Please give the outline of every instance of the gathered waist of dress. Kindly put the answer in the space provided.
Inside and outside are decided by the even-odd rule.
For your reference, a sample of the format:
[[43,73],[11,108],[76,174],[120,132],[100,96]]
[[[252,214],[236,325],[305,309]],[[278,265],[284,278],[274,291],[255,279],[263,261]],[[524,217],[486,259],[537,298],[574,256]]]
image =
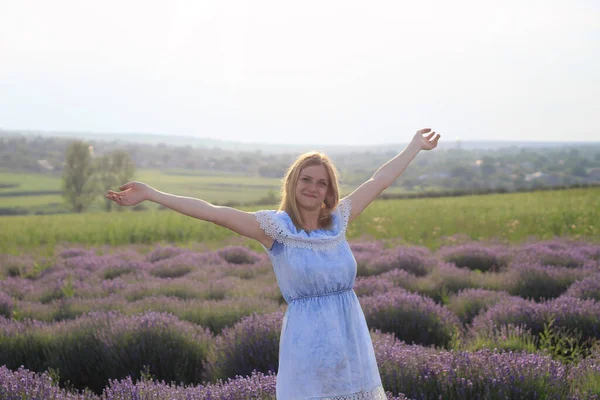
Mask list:
[[315,298],[328,296],[345,293],[354,290],[351,288],[347,288],[349,289],[344,289],[332,292],[321,294],[304,296],[300,296],[295,298],[290,299],[290,301],[302,300],[311,298]]

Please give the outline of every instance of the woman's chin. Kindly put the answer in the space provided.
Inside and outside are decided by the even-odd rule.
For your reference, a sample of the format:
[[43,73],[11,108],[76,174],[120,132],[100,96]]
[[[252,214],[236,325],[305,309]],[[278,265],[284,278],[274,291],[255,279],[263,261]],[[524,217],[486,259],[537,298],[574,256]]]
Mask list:
[[318,202],[314,201],[300,201],[302,202],[298,202],[299,207],[308,211],[313,211],[320,210],[321,206]]

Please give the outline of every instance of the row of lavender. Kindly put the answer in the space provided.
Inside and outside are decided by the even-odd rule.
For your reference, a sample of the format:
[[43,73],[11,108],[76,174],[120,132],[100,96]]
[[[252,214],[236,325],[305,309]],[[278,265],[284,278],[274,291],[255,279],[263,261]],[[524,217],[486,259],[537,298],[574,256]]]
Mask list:
[[[110,378],[139,377],[144,367],[157,378],[191,383],[248,374],[258,366],[260,371],[276,370],[278,337],[283,305],[266,257],[243,248],[228,248],[208,253],[197,253],[175,248],[160,248],[144,256],[132,251],[115,255],[97,256],[91,251],[68,249],[42,269],[26,259],[4,258],[1,266],[7,278],[0,282],[0,312],[11,318],[2,322],[1,363],[16,369],[21,364],[40,372],[49,367],[58,368],[62,381],[69,381],[76,387],[91,387],[99,394]],[[531,341],[544,331],[544,324],[553,319],[556,327],[578,334],[581,343],[599,338],[598,275],[599,246],[560,240],[511,248],[473,244],[444,248],[434,254],[422,248],[395,247],[386,250],[381,242],[352,244],[358,263],[360,275],[355,286],[370,327],[389,332],[408,342],[458,348],[457,343],[466,343],[536,351],[536,344]],[[136,315],[149,309],[173,312],[169,325],[185,324],[182,320],[192,321],[198,330],[192,340],[154,325],[139,330],[143,318],[152,320],[154,314]],[[261,313],[280,312],[265,317],[270,328],[257,336],[268,341],[255,340],[243,324],[237,324],[231,332],[223,329],[255,311]],[[514,295],[533,292],[536,288],[546,295],[530,296],[535,299],[559,297],[551,301],[527,301]],[[18,322],[22,317],[41,316],[47,321],[74,319],[58,323]],[[112,313],[74,318],[91,310],[118,310],[132,317]],[[249,354],[264,354],[265,362],[261,367]],[[524,325],[526,329],[502,328],[508,324]],[[140,348],[139,343],[152,344],[152,349]],[[164,349],[169,354],[157,354],[156,349]]]
[[[49,260],[34,261],[32,257],[0,257],[0,315],[49,321],[74,318],[88,311],[117,310],[127,313],[140,312],[156,303],[148,298],[163,296],[194,302],[194,308],[219,308],[215,301],[227,300],[244,308],[248,298],[264,299],[266,304],[259,310],[275,311],[283,301],[266,255],[255,253],[243,247],[228,247],[215,252],[195,252],[180,248],[159,248],[146,255],[130,250],[114,254],[96,255],[94,250],[70,249]],[[509,248],[501,246],[487,246],[477,243],[445,247],[434,253],[424,248],[399,246],[385,250],[383,242],[360,242],[352,244],[358,266],[355,290],[359,296],[385,291],[392,286],[399,286],[416,293],[424,294],[439,303],[448,304],[450,295],[463,289],[474,288],[488,289],[535,300],[554,298],[563,294],[584,299],[590,298],[600,300],[599,266],[600,246],[586,243],[555,240]],[[193,320],[201,317],[187,311],[180,318],[208,326],[216,333],[223,327],[213,326],[213,321]],[[393,283],[385,272],[408,273],[392,277]],[[260,309],[250,310],[246,307],[237,318]],[[223,309],[232,309],[230,304]]]
[[[577,364],[566,366],[545,355],[484,350],[473,352],[457,352],[438,350],[417,345],[409,345],[397,340],[392,334],[370,331],[383,383],[388,399],[430,399],[434,398],[455,399],[600,399],[600,351]],[[122,379],[111,379],[99,395],[91,392],[61,389],[49,373],[36,374],[21,368],[15,371],[0,366],[0,398],[10,400],[34,399],[39,400],[70,399],[93,400],[131,400],[170,399],[174,400],[209,399],[275,399],[276,377],[272,370],[265,373],[253,370],[251,374],[200,385],[169,384],[146,375],[136,380],[128,376]],[[171,323],[168,316],[151,315],[144,318]]]
[[[216,335],[202,326],[181,320],[172,314],[146,313],[128,316],[114,312],[90,313],[76,319],[49,323],[31,320],[17,321],[0,318],[0,364],[15,369],[22,365],[34,371],[44,371],[50,368],[59,369],[62,381],[69,381],[78,388],[87,387],[97,392],[101,391],[110,379],[127,377],[139,378],[145,368],[159,379],[186,383],[211,382],[239,375],[247,375],[254,369],[264,372],[277,370],[278,346],[283,312],[253,314]],[[578,335],[576,346],[559,350],[577,351],[569,361],[576,361],[594,350],[600,335],[600,301],[564,297],[541,303],[512,298],[502,299],[474,318],[472,324],[462,327],[457,316],[447,308],[426,297],[409,292],[401,288],[394,288],[383,294],[363,297],[361,301],[368,324],[371,328],[387,332],[406,342],[455,349],[472,349],[476,346],[534,352],[547,350],[537,338],[540,334],[547,333],[547,322],[554,319],[553,329],[563,329],[567,332]],[[475,298],[483,293],[477,292]]]

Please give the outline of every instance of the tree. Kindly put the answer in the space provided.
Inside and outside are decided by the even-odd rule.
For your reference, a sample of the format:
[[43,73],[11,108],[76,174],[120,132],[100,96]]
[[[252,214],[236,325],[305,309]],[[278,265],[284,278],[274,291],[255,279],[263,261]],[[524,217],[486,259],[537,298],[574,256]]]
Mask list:
[[81,213],[88,207],[95,194],[94,183],[92,179],[94,171],[92,160],[91,147],[86,142],[77,140],[70,143],[66,150],[65,159],[65,163],[62,176],[63,180],[62,185],[63,197],[68,205],[74,212]]
[[584,163],[578,163],[577,165],[573,166],[570,170],[571,175],[573,175],[579,177],[586,177],[589,175],[588,174],[584,165]]
[[481,166],[481,172],[484,177],[489,177],[495,173],[496,171],[495,163],[495,159],[489,156],[483,156],[482,159],[483,162]]
[[130,155],[127,151],[121,150],[117,150],[111,153],[112,165],[116,175],[116,177],[120,185],[124,184],[133,179],[135,172],[135,164]]
[[[118,183],[116,175],[112,165],[111,155],[107,154],[95,160],[95,170],[96,172],[94,176],[95,186],[98,191],[105,194],[110,188],[114,190]],[[110,212],[112,208],[113,201],[109,199],[104,198],[104,210]]]
[[450,170],[451,175],[452,177],[461,178],[468,180],[470,180],[474,178],[475,174],[471,168],[467,166],[463,165],[454,165]]
[[[135,172],[135,165],[128,152],[123,150],[117,150],[97,159],[95,165],[95,170],[94,181],[98,194],[106,193],[110,189],[114,189],[118,186],[124,184],[133,179]],[[105,211],[111,211],[113,201],[105,198]],[[117,210],[122,211],[124,207],[118,207]]]

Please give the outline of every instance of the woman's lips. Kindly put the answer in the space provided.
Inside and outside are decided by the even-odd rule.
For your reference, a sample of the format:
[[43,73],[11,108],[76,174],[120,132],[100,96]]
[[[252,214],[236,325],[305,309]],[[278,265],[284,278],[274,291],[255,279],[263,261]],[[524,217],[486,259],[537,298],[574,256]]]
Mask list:
[[316,198],[316,196],[312,196],[307,194],[303,194],[307,197],[314,198]]

